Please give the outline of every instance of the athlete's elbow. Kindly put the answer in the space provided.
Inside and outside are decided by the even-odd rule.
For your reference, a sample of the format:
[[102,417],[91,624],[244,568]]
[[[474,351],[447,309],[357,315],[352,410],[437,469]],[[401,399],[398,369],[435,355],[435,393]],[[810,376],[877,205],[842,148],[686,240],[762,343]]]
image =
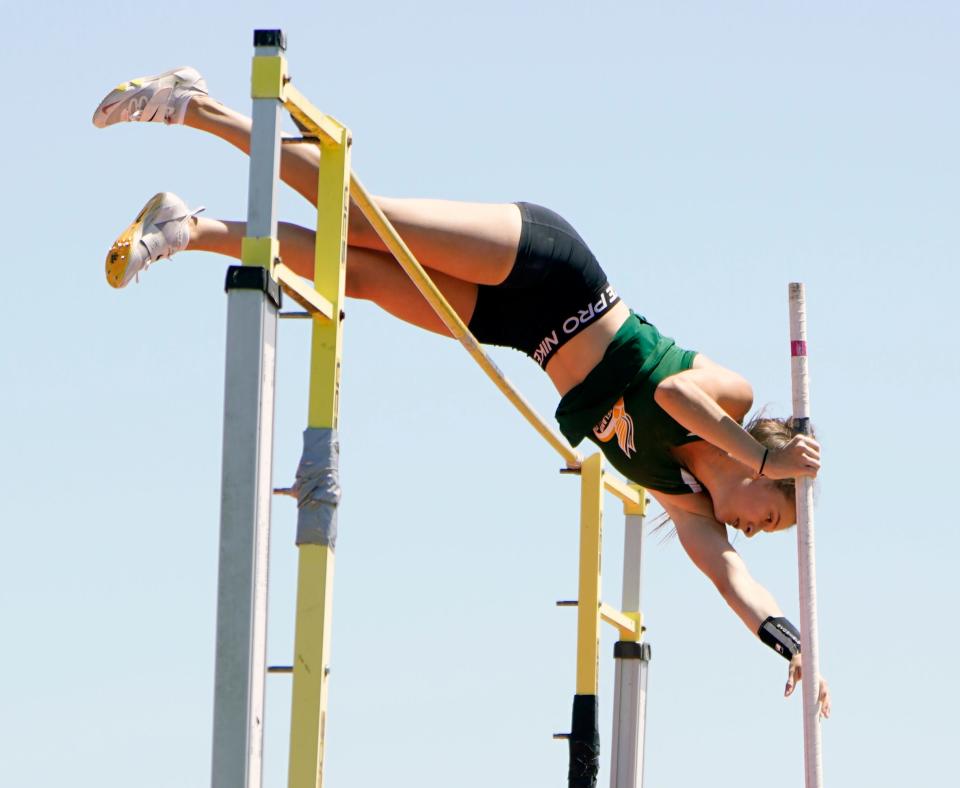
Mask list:
[[754,393],[752,387],[748,381],[737,375],[730,388],[730,402],[724,403],[728,412],[741,412],[746,413],[753,407],[754,401]]
[[654,399],[656,403],[666,410],[672,405],[690,399],[690,386],[696,384],[692,384],[684,378],[682,374],[678,374],[668,377],[659,383],[654,393]]

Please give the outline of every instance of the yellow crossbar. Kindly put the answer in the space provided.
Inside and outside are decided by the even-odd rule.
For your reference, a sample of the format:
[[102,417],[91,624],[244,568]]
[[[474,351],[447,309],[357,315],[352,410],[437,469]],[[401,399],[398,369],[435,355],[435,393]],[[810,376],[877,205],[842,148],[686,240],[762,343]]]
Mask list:
[[481,346],[412,253],[395,229],[354,174],[351,174],[351,195],[356,204],[424,297],[452,334],[474,359],[499,389],[533,427],[564,459],[570,467],[579,467],[583,457],[576,451],[552,428],[545,421],[513,386]]

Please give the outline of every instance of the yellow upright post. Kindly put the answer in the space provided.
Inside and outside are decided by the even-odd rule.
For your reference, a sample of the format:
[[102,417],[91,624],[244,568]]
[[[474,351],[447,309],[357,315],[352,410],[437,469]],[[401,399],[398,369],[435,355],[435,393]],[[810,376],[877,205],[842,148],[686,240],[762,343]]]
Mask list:
[[[309,409],[303,461],[298,472],[301,506],[297,540],[299,556],[290,746],[289,788],[321,788],[323,777],[324,742],[327,707],[335,538],[335,505],[340,493],[336,480],[337,437],[342,337],[341,309],[344,297],[350,174],[349,133],[342,127],[333,139],[326,135],[318,138],[321,154],[318,190],[318,209],[314,284],[318,292],[331,303],[333,320],[314,319],[313,328]],[[305,477],[317,470],[328,474],[323,484],[334,509],[329,527],[318,529],[304,522]],[[308,457],[318,441],[324,444],[325,458]]]
[[597,698],[599,669],[599,643],[601,619],[601,549],[602,515],[604,485],[601,454],[593,454],[584,460],[581,466],[581,513],[577,648],[576,693],[574,700],[571,731],[569,738],[570,756],[568,784],[571,788],[594,788],[599,767],[599,742]]
[[596,453],[585,459],[581,467],[581,516],[578,607],[578,643],[576,689],[577,695],[595,695],[598,688],[598,675],[601,591],[601,540],[603,500],[602,455]]

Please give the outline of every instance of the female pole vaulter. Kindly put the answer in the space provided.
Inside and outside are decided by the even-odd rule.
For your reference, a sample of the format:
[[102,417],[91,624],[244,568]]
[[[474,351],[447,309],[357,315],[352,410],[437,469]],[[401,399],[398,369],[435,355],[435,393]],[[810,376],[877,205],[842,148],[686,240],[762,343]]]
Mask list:
[[[574,446],[586,439],[596,443],[614,468],[649,490],[674,522],[683,549],[752,633],[789,661],[785,695],[790,696],[802,674],[799,631],[786,618],[772,595],[751,574],[728,540],[726,525],[751,536],[790,528],[796,521],[794,477],[815,477],[820,467],[820,446],[813,438],[796,433],[789,419],[757,418],[741,426],[754,398],[747,380],[695,351],[682,348],[624,303],[584,241],[567,221],[547,208],[527,203],[490,204],[381,197],[376,201],[478,341],[519,349],[543,368],[562,398],[555,414],[563,434]],[[195,69],[184,67],[123,83],[103,98],[92,119],[99,128],[123,122],[154,122],[186,125],[213,134],[249,154],[251,120],[208,96],[205,81]],[[246,224],[202,217],[170,192],[153,196],[112,246],[106,261],[106,277],[112,287],[123,288],[154,262],[190,248],[239,258]],[[449,333],[358,210],[350,212],[346,291],[349,297],[371,300],[401,320],[444,335]],[[280,177],[312,204],[316,205],[319,153],[312,145],[283,146]],[[308,229],[281,222],[279,235],[285,263],[304,278],[313,277],[314,233]],[[820,715],[830,716],[830,696],[826,681],[819,688]]]

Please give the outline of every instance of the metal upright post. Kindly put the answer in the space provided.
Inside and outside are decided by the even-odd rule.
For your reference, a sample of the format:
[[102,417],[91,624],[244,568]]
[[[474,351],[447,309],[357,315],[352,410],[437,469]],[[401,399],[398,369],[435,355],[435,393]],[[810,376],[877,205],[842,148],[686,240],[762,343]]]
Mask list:
[[[227,277],[228,306],[221,514],[219,564],[212,774],[213,788],[257,788],[261,785],[266,639],[268,553],[271,497],[276,339],[280,291],[270,272],[278,253],[276,201],[280,148],[280,103],[275,99],[253,99],[247,238],[243,242],[243,266],[230,267]],[[257,57],[280,57],[285,45],[279,31],[266,31],[274,34],[254,38]]]
[[630,485],[639,492],[639,503],[624,502],[625,530],[622,605],[623,614],[636,621],[636,633],[630,638],[622,636],[613,649],[616,665],[614,695],[610,788],[641,788],[643,784],[643,771],[647,685],[647,674],[651,652],[649,644],[642,642],[643,629],[640,608],[644,533],[643,529],[646,503],[645,490],[637,485]]

